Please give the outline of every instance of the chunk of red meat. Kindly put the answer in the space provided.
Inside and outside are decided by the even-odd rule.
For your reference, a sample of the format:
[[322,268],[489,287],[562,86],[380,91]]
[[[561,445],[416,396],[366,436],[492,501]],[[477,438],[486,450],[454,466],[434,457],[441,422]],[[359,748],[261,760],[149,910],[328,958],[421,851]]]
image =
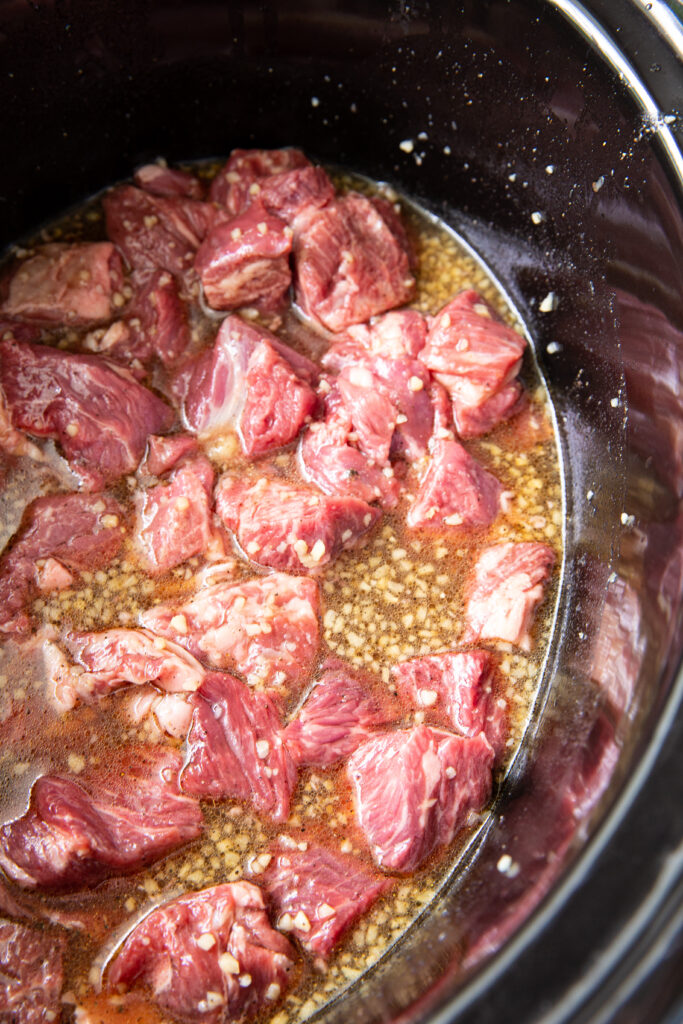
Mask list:
[[176,197],[182,197],[199,200],[203,198],[203,187],[201,181],[191,173],[169,168],[160,164],[153,163],[142,166],[135,172],[134,179],[136,185],[140,188],[159,196]]
[[327,369],[338,372],[348,363],[354,363],[369,355],[379,355],[390,358],[405,356],[415,359],[424,347],[427,333],[427,324],[422,314],[415,310],[397,310],[375,317],[371,321],[349,327],[346,333],[348,338],[333,343],[323,357],[322,362]]
[[356,436],[360,450],[377,465],[381,467],[388,465],[390,448],[397,421],[398,411],[393,403],[380,389],[376,378],[366,366],[356,365],[351,367],[347,367],[338,380],[339,393],[351,419],[352,429]]
[[123,274],[120,256],[112,244],[108,242],[71,244],[53,243],[40,247],[35,254],[22,261],[11,276],[7,297],[1,308],[6,315],[46,325],[59,324],[74,326],[85,326],[110,319],[116,308],[116,296],[122,301]]
[[24,815],[0,828],[0,865],[10,879],[21,887],[63,890],[93,886],[108,876],[136,871],[199,835],[202,829],[202,816],[197,801],[180,793],[177,777],[182,763],[181,754],[169,748],[144,746],[124,749],[121,762],[80,777],[78,783],[67,777],[41,775],[32,788],[29,808]]
[[419,357],[449,393],[454,404],[454,417],[461,422],[467,436],[476,436],[511,414],[514,404],[511,391],[493,401],[513,380],[519,370],[526,345],[524,338],[500,321],[492,307],[477,293],[471,290],[460,293],[430,320],[426,344]]
[[214,799],[231,798],[252,804],[257,813],[277,822],[284,822],[289,814],[290,797],[297,784],[296,767],[283,741],[281,725],[275,706],[266,694],[253,692],[243,683],[228,674],[209,673],[191,700],[194,710],[187,742],[187,757],[181,777],[181,788],[189,794]]
[[466,449],[455,440],[435,440],[432,445],[431,459],[414,501],[409,510],[406,519],[407,525],[413,528],[434,529],[488,526],[493,522],[500,508],[503,489],[499,481],[468,453]]
[[260,190],[254,198],[271,213],[279,217],[296,231],[304,227],[308,217],[317,209],[324,206],[335,197],[334,187],[325,171],[320,167],[309,166],[284,172],[262,179],[259,184]]
[[59,441],[72,469],[89,483],[92,489],[135,469],[144,451],[148,435],[169,429],[173,421],[173,413],[161,400],[140,384],[124,369],[97,356],[71,354],[47,346],[0,341],[0,386],[4,392],[13,426],[40,437],[50,437]]
[[63,972],[62,961],[65,949],[65,942],[62,936],[0,919],[0,1019],[7,1024],[44,1024],[49,1021],[58,1023],[61,1019],[62,1004],[60,1000],[63,983]]
[[204,553],[213,534],[211,503],[214,472],[210,462],[201,455],[186,461],[172,473],[169,482],[138,492],[135,499],[136,510],[135,533],[136,547],[146,570],[154,575],[163,573],[180,564],[190,557]]
[[447,732],[421,725],[411,729],[382,734],[368,740],[352,755],[348,763],[348,774],[353,787],[356,814],[377,863],[390,871],[411,872],[417,869],[434,850],[448,844],[465,823],[469,811],[480,811],[490,796],[494,752],[482,732],[473,738],[459,737]]
[[187,351],[191,340],[186,307],[180,296],[176,280],[166,271],[160,270],[132,276],[131,281],[137,288],[136,295],[127,307],[125,319],[116,320],[106,330],[100,329],[89,333],[84,340],[84,346],[90,351],[126,362],[135,360],[143,364],[157,358],[167,367],[173,367]]
[[434,428],[435,414],[430,387],[430,379],[422,364],[416,360],[406,356],[393,357],[375,356],[368,363],[382,392],[392,403],[397,410],[396,425],[391,448],[391,457],[402,456],[411,461],[418,459],[426,453],[429,440]]
[[201,280],[207,304],[214,309],[227,310],[252,304],[265,311],[272,311],[281,305],[291,281],[288,257],[292,247],[292,231],[282,219],[269,213],[260,202],[251,204],[241,215],[226,221],[219,219],[207,235],[196,255],[195,268]]
[[165,270],[146,275],[128,309],[127,329],[130,333],[130,354],[144,362],[155,356],[167,367],[175,366],[185,354],[191,340],[186,307],[179,294],[178,286],[174,278]]
[[52,495],[36,499],[28,508],[21,528],[10,547],[0,559],[0,631],[28,628],[29,622],[23,609],[37,592],[39,561],[53,557],[73,573],[102,568],[116,556],[123,542],[123,510],[114,498],[105,494],[91,495],[73,493],[62,495]]
[[350,193],[330,203],[310,216],[305,227],[295,238],[295,283],[297,300],[304,312],[332,331],[339,331],[409,300],[414,290],[414,279],[410,271],[408,254],[371,201],[356,193]]
[[68,662],[53,644],[47,651],[49,678],[55,700],[60,710],[69,710],[80,700],[90,702],[100,698],[127,684],[141,685],[152,682],[165,691],[190,693],[198,689],[204,677],[204,670],[192,655],[181,647],[146,630],[116,628],[102,632],[73,632],[66,635],[64,644],[76,667]]
[[275,573],[236,584],[219,584],[205,588],[190,601],[181,605],[155,607],[140,614],[141,623],[151,630],[180,644],[196,656],[217,668],[235,671],[244,676],[253,684],[261,682],[271,685],[301,684],[311,672],[319,643],[318,605],[319,599],[317,584],[309,578]]
[[380,517],[379,510],[358,499],[349,497],[331,497],[320,494],[305,486],[290,484],[274,479],[259,478],[254,484],[225,474],[218,482],[215,494],[217,512],[226,527],[233,531],[242,549],[253,562],[276,569],[295,570],[316,569],[332,561],[345,549],[355,545]]
[[294,842],[283,836],[268,849],[272,859],[259,878],[267,892],[270,903],[274,909],[278,928],[293,933],[306,950],[315,956],[327,958],[346,932],[392,884],[390,880],[376,875],[370,871],[356,858],[344,855],[319,844],[308,843],[305,850],[300,850]]
[[300,150],[289,148],[277,150],[234,150],[224,167],[218,173],[210,186],[210,199],[214,202],[226,206],[230,213],[237,215],[243,211],[260,191],[260,182],[272,176],[300,168],[311,167],[310,161]]
[[490,547],[481,552],[466,590],[466,618],[465,643],[489,639],[496,639],[512,643],[526,651],[531,650],[533,643],[530,631],[536,608],[543,599],[545,586],[555,561],[554,551],[548,545],[537,542],[509,542]]
[[500,423],[510,418],[522,409],[524,404],[524,394],[521,384],[517,381],[512,381],[487,399],[480,403],[477,395],[472,402],[470,389],[466,386],[461,389],[454,383],[450,384],[454,425],[460,437],[465,438],[477,437],[487,433]]
[[324,663],[321,676],[298,714],[286,728],[284,733],[285,741],[297,767],[312,766],[322,768],[328,767],[347,757],[375,730],[388,722],[391,716],[381,704],[368,677],[338,659],[330,658]]
[[496,754],[500,756],[504,749],[507,730],[507,720],[504,701],[500,702],[493,689],[495,667],[492,655],[483,650],[459,651],[416,658],[397,664],[391,672],[398,685],[400,693],[416,707],[431,714],[435,720],[452,728],[464,736],[472,737],[483,731]]
[[109,970],[108,987],[129,986],[136,982],[148,985],[155,1001],[163,1011],[180,1020],[205,1024],[220,1024],[253,1016],[276,1002],[290,984],[295,954],[288,940],[270,926],[261,891],[251,883],[241,881],[216,886],[189,894],[164,904],[151,912],[129,935]]
[[124,185],[115,188],[104,197],[103,202],[108,237],[117,245],[133,268],[140,271],[166,270],[182,279],[186,278],[193,265],[196,252],[213,221],[214,209],[210,204],[187,198],[159,196],[133,186]]
[[212,436],[233,428],[238,432],[245,454],[255,456],[285,445],[294,439],[315,405],[315,395],[300,372],[308,362],[281,343],[268,330],[248,324],[237,315],[225,317],[212,348],[203,353],[182,372],[176,384],[176,392],[182,397],[184,419],[190,429],[204,436]]
[[138,468],[138,473],[142,476],[152,476],[159,477],[173,469],[185,457],[200,454],[196,438],[186,434],[176,434],[171,436],[155,435],[150,435],[147,442],[147,449],[143,460]]
[[379,501],[384,508],[394,507],[398,499],[398,483],[391,468],[378,466],[367,456],[351,444],[352,425],[351,416],[335,385],[328,393],[325,402],[326,412],[324,421],[312,423],[303,436],[299,452],[302,476],[328,495],[356,498],[368,502]]

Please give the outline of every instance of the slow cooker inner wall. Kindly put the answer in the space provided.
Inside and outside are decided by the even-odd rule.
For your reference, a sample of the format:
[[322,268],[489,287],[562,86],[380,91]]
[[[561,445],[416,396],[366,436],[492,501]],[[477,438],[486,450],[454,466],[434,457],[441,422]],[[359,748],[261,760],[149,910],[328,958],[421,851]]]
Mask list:
[[[411,1017],[422,1016],[449,998],[467,974],[516,931],[585,843],[648,743],[679,661],[682,419],[676,387],[683,328],[683,228],[680,203],[660,159],[655,136],[613,76],[551,5],[520,0],[447,5],[334,2],[204,3],[75,1],[41,5],[6,4],[3,9],[1,113],[7,158],[0,168],[2,243],[20,236],[47,217],[160,154],[175,160],[226,154],[233,146],[299,146],[322,161],[348,166],[395,185],[450,222],[475,246],[502,283],[533,333],[537,356],[552,389],[565,459],[568,515],[564,590],[539,721],[529,736],[480,848],[453,889],[365,984],[328,1011],[329,1020],[388,1020],[412,1004]],[[562,961],[549,951],[532,1000],[510,980],[496,1019],[524,1020],[582,964],[579,944],[568,934]],[[511,853],[522,867],[514,885],[495,868],[502,851]],[[576,817],[564,818],[557,794],[575,787]],[[542,313],[538,304],[551,291],[559,300],[555,312]],[[600,942],[620,923],[614,916]],[[418,1001],[439,977],[440,986]]]

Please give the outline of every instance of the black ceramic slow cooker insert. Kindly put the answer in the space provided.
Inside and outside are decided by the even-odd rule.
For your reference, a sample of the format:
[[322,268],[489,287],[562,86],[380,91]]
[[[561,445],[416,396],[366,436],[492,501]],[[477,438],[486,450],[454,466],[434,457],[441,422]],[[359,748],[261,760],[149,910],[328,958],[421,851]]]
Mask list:
[[679,25],[669,7],[626,0],[476,0],[466,3],[353,0],[201,0],[5,0],[0,6],[0,244],[22,236],[48,218],[161,154],[173,162],[226,154],[234,147],[298,146],[323,163],[345,166],[390,183],[450,223],[489,265],[528,326],[555,405],[564,465],[567,515],[562,597],[536,718],[495,807],[492,824],[451,886],[381,963],[319,1016],[327,1022],[447,1022],[513,1024],[678,1024],[683,1018],[683,756],[681,580],[683,576],[683,388],[683,163],[677,105],[683,95]]

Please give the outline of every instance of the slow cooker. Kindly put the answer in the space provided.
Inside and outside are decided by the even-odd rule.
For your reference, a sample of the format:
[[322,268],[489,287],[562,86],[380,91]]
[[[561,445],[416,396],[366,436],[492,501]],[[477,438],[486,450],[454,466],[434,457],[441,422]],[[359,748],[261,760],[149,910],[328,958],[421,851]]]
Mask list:
[[0,116],[5,155],[0,168],[0,242],[7,243],[158,154],[175,161],[226,154],[235,146],[299,146],[322,162],[353,169],[391,184],[449,223],[489,266],[528,327],[553,399],[563,459],[566,512],[562,593],[536,715],[496,803],[489,826],[436,902],[375,968],[317,1016],[327,1022],[438,1022],[675,1024],[683,1019],[683,703],[681,589],[683,574],[683,197],[681,28],[674,9],[656,0],[480,0],[464,3],[357,0],[5,0],[0,9]]

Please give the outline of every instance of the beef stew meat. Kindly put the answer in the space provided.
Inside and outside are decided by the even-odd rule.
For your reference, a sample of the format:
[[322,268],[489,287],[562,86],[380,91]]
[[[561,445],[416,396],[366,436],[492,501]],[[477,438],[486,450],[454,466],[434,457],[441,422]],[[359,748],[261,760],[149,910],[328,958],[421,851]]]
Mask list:
[[0,276],[0,737],[0,995],[20,1024],[43,1021],[84,1024],[215,1024],[252,1019],[290,1024],[306,1018],[358,978],[405,932],[457,867],[464,848],[484,821],[530,719],[550,633],[561,557],[562,513],[559,468],[547,397],[520,327],[487,273],[448,229],[385,186],[314,164],[299,150],[235,150],[225,164],[149,165],[14,250]]

